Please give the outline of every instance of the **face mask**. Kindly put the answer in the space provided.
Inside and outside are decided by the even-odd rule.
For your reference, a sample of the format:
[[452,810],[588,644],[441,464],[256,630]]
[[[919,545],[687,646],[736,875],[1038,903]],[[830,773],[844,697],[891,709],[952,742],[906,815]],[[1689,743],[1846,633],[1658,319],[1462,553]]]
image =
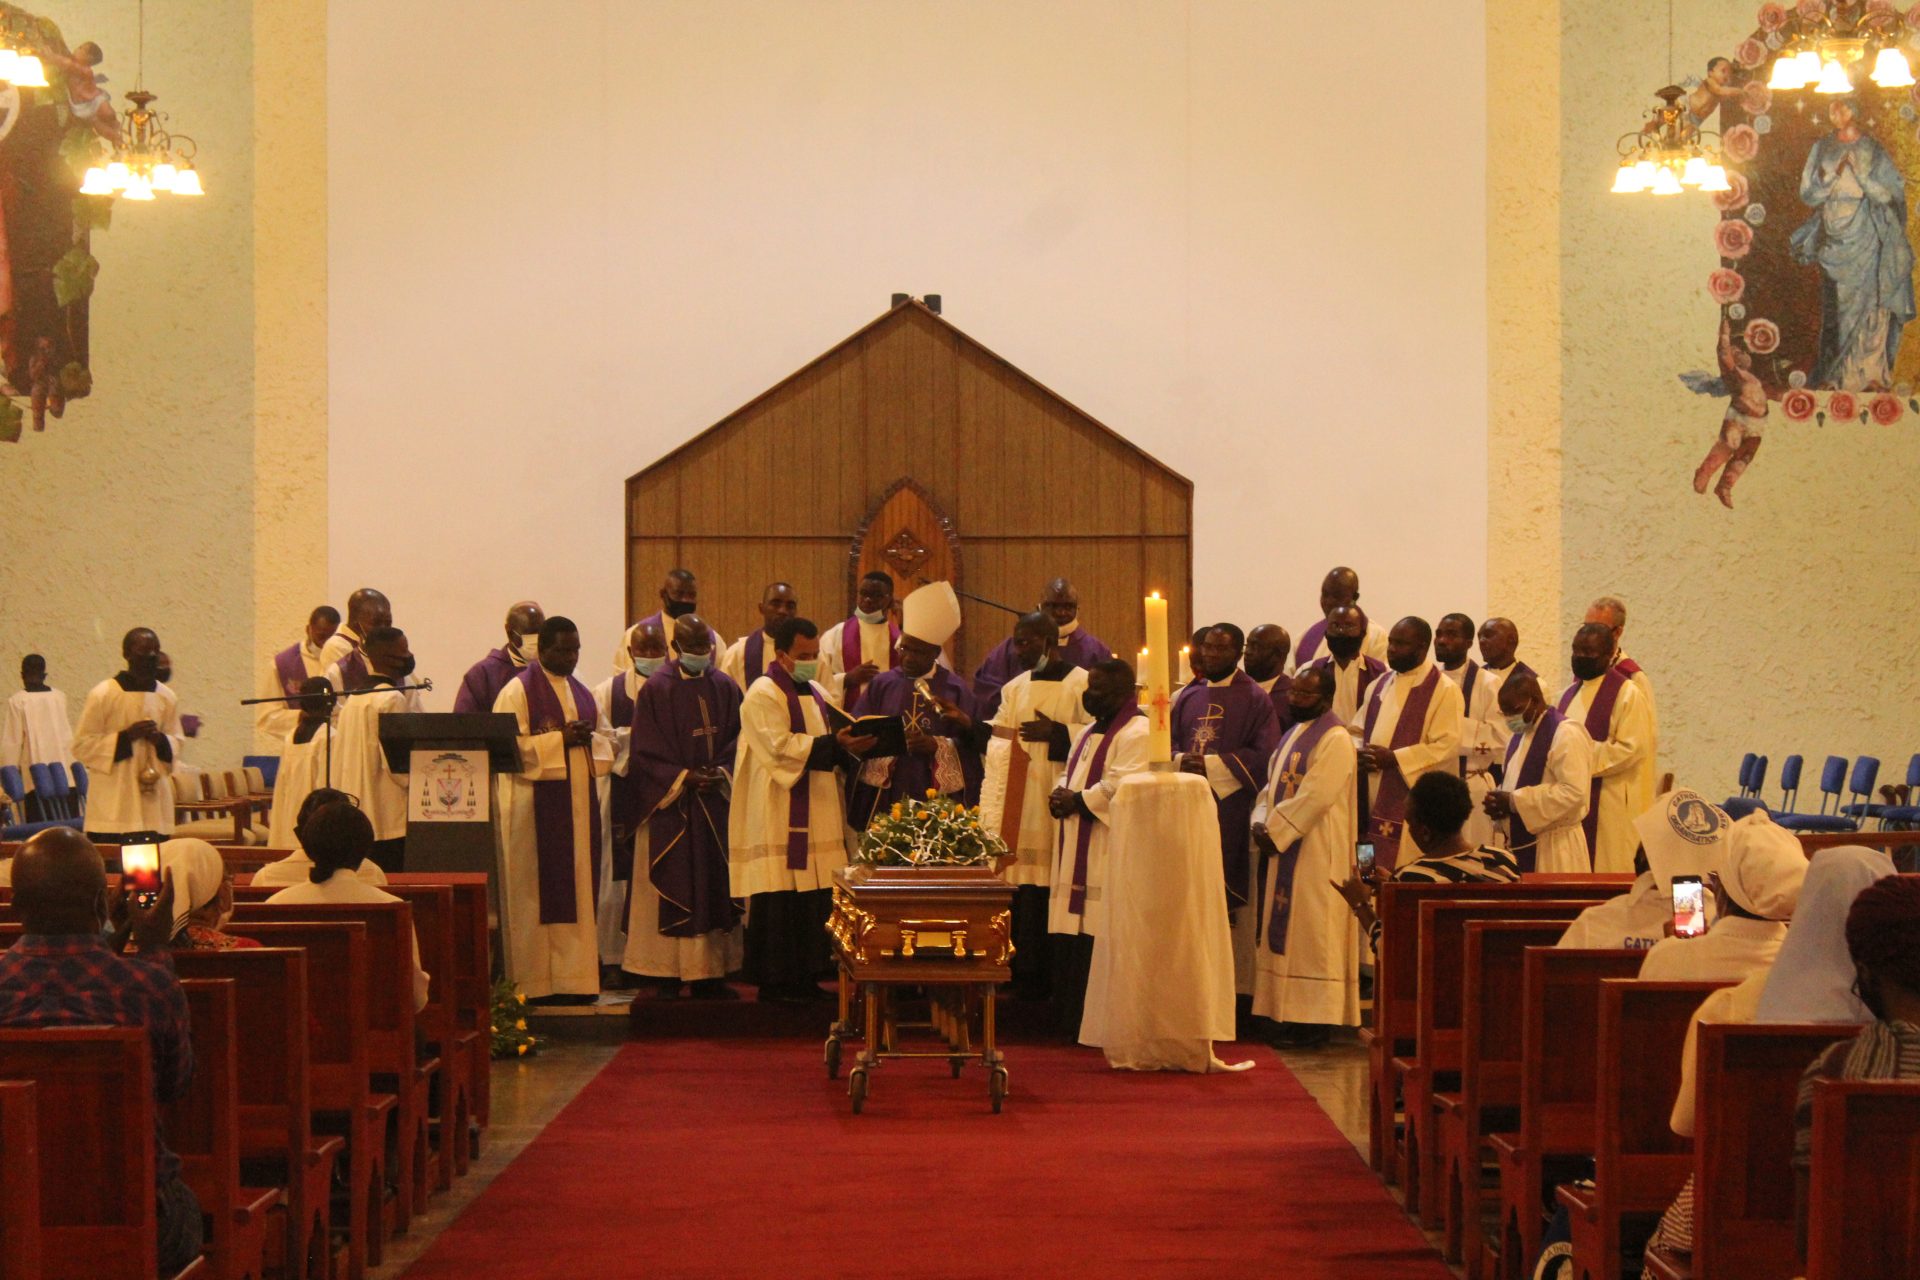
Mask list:
[[1516,715],[1506,716],[1505,721],[1507,726],[1514,735],[1522,735],[1529,729],[1529,723],[1524,715]]
[[537,633],[523,633],[518,636],[520,654],[527,660],[532,660],[537,653],[539,637]]
[[679,654],[678,661],[683,669],[692,674],[699,674],[707,670],[711,663],[711,655],[705,654],[683,654]]
[[657,657],[647,657],[633,659],[635,671],[643,678],[651,677],[664,665],[665,659]]
[[416,666],[416,659],[410,653],[398,666],[394,674],[398,678],[404,678],[411,675],[414,671]]
[[1601,658],[1573,657],[1571,661],[1571,668],[1576,677],[1584,682],[1601,676],[1607,670],[1607,661]]
[[887,621],[888,615],[885,610],[870,612],[863,610],[855,609],[855,616],[860,622],[870,625],[879,625]]
[[1100,702],[1091,692],[1083,694],[1082,701],[1083,708],[1093,719],[1095,723],[1103,723],[1107,720],[1117,711],[1116,707]]
[[681,601],[669,601],[664,603],[663,612],[668,618],[675,619],[685,616],[694,612],[696,606],[692,603]]
[[1336,658],[1344,662],[1351,660],[1359,654],[1364,637],[1354,636],[1334,636],[1328,635],[1325,642],[1330,653]]
[[796,684],[806,685],[812,682],[818,678],[820,662],[816,660],[795,661],[792,672],[792,676]]

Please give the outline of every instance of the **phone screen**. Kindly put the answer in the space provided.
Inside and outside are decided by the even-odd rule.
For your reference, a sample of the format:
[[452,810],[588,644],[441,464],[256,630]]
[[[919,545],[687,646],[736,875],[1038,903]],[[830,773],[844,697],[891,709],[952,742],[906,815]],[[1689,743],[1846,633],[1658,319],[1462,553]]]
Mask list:
[[126,891],[134,902],[143,908],[151,905],[161,890],[161,878],[158,845],[150,843],[123,845],[121,851],[122,883]]
[[1673,923],[1674,936],[1684,938],[1698,937],[1706,931],[1704,886],[1698,876],[1676,876],[1672,881]]
[[1375,864],[1375,848],[1373,842],[1359,842],[1356,847],[1356,864],[1362,877],[1368,876],[1373,872]]

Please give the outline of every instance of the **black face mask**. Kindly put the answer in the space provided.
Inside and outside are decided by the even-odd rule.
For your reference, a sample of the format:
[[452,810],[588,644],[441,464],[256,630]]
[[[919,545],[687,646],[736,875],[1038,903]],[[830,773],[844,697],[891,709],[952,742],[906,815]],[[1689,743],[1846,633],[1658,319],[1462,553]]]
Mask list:
[[1360,636],[1336,636],[1328,635],[1325,642],[1330,654],[1343,662],[1350,661],[1359,654],[1364,638]]
[[1083,693],[1082,702],[1083,707],[1096,724],[1104,723],[1119,710],[1118,706],[1103,703],[1096,698],[1093,693]]
[[416,659],[410,653],[398,666],[394,674],[396,678],[403,679],[412,674],[416,666]]
[[694,612],[696,607],[694,603],[679,601],[666,601],[663,605],[663,612],[669,619],[677,619]]
[[1607,662],[1604,658],[1581,657],[1576,656],[1571,659],[1571,668],[1576,677],[1583,682],[1594,679],[1604,674],[1608,666]]

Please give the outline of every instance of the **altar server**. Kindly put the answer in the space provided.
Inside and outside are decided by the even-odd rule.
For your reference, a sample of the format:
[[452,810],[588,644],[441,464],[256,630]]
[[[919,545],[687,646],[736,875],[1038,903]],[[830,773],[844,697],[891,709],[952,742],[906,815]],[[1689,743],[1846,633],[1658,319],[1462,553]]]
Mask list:
[[718,668],[743,691],[764,674],[773,657],[772,629],[782,620],[798,615],[797,597],[791,585],[784,582],[774,582],[765,587],[757,608],[762,621],[761,627],[726,648]]
[[932,792],[960,800],[977,792],[979,772],[978,744],[970,694],[958,676],[936,664],[943,647],[961,625],[959,598],[949,583],[937,582],[920,587],[903,601],[900,665],[873,678],[850,711],[854,716],[900,716],[906,727],[906,754],[895,757],[866,759],[855,774],[849,800],[849,822],[855,831],[863,830],[900,799],[922,799]]
[[269,817],[268,848],[293,849],[297,843],[295,828],[299,813],[311,792],[333,786],[333,731],[331,723],[336,701],[331,686],[322,675],[307,678],[296,690],[296,700],[291,704],[296,717],[295,725],[282,742],[273,791],[273,804]]
[[820,672],[818,629],[812,621],[797,616],[784,621],[774,630],[775,663],[744,695],[728,823],[728,849],[731,895],[748,899],[745,970],[763,1000],[799,1001],[825,998],[816,983],[830,968],[825,931],[833,872],[847,863],[847,832],[843,794],[835,767],[874,746],[872,738],[855,738],[848,729],[830,733],[824,710],[829,697],[817,682]]
[[1323,655],[1307,665],[1325,665],[1335,677],[1333,711],[1345,722],[1350,722],[1359,711],[1370,688],[1388,669],[1384,661],[1361,652],[1371,625],[1364,612],[1356,606],[1342,605],[1334,608],[1327,616]]
[[1582,823],[1590,805],[1592,743],[1582,727],[1549,708],[1531,671],[1510,675],[1501,687],[1497,707],[1512,738],[1503,763],[1504,783],[1490,792],[1480,807],[1490,820],[1505,823],[1505,845],[1521,872],[1584,873],[1594,870]]
[[[1054,621],[1058,632],[1054,657],[1076,666],[1087,667],[1113,656],[1111,648],[1082,627],[1079,619],[1080,601],[1077,589],[1065,577],[1056,577],[1044,587],[1038,608]],[[1003,684],[1021,670],[1012,654],[1010,641],[1002,641],[981,664],[974,676],[974,696],[986,707]]]
[[126,669],[93,687],[87,694],[73,738],[73,757],[90,771],[90,787],[85,826],[87,834],[98,843],[120,843],[125,836],[147,833],[166,835],[174,830],[174,799],[170,778],[184,736],[173,691],[156,678],[161,643],[153,630],[137,627],[124,635],[121,649]]
[[455,713],[484,713],[490,711],[501,689],[533,661],[540,629],[545,621],[544,611],[536,601],[522,600],[509,607],[504,621],[505,643],[500,647],[489,651],[466,672],[452,705]]
[[[0,764],[18,767],[23,785],[32,791],[31,764],[59,763],[68,768],[75,759],[66,693],[46,685],[46,660],[39,654],[27,654],[20,667],[23,689],[11,696],[0,718]],[[37,802],[30,796],[28,818],[38,818]]]
[[[1327,573],[1320,588],[1319,601],[1321,620],[1312,624],[1302,633],[1295,655],[1296,667],[1304,666],[1336,650],[1325,642],[1332,629],[1332,613],[1339,608],[1358,608],[1360,588],[1357,572],[1349,567],[1337,566]],[[1355,651],[1383,664],[1387,657],[1387,634],[1381,626],[1363,621],[1362,641]]]
[[1359,928],[1338,887],[1351,876],[1355,844],[1356,752],[1350,732],[1332,711],[1333,682],[1325,667],[1311,666],[1297,673],[1289,693],[1290,727],[1274,755],[1266,788],[1266,817],[1253,834],[1269,857],[1260,909],[1252,1013],[1278,1022],[1279,1044],[1297,1048],[1326,1042],[1331,1027],[1359,1025]]
[[724,976],[740,963],[740,904],[730,895],[727,833],[740,728],[741,690],[729,677],[711,667],[706,626],[696,613],[674,623],[674,658],[647,678],[636,697],[632,721],[630,788],[638,821],[634,873],[622,969],[651,981],[659,996],[675,997],[686,982],[695,998],[733,998]]
[[1462,702],[1460,690],[1441,674],[1430,659],[1431,627],[1422,619],[1410,616],[1400,620],[1389,633],[1389,674],[1373,684],[1362,714],[1348,723],[1359,732],[1358,766],[1367,784],[1368,819],[1365,837],[1374,843],[1378,865],[1391,868],[1419,856],[1411,841],[1402,840],[1407,792],[1420,776],[1435,769],[1457,770]]
[[[256,697],[288,699],[297,696],[306,680],[325,675],[327,664],[321,660],[324,647],[338,629],[341,619],[338,610],[324,603],[311,611],[301,640],[270,656],[261,674]],[[261,702],[256,709],[256,728],[269,754],[276,754],[300,720],[299,709],[291,701]]]
[[635,853],[634,789],[626,781],[630,776],[630,743],[635,701],[642,684],[665,664],[669,656],[666,638],[657,624],[640,623],[628,628],[617,651],[613,675],[592,690],[597,708],[607,717],[613,733],[614,757],[610,773],[595,780],[600,807],[603,852],[598,890],[597,925],[602,969],[609,978],[618,973],[627,949],[626,929]]
[[1074,732],[1062,782],[1048,797],[1049,812],[1060,822],[1050,875],[1049,932],[1063,937],[1050,940],[1054,966],[1050,988],[1062,1031],[1074,1036],[1080,1026],[1095,937],[1103,928],[1107,879],[1109,820],[1114,792],[1127,777],[1146,771],[1149,763],[1149,726],[1139,706],[1133,667],[1120,659],[1109,659],[1091,667],[1083,703],[1089,722]]
[[509,908],[504,926],[510,973],[528,999],[568,997],[567,1003],[590,1002],[600,990],[594,893],[602,854],[595,780],[609,771],[613,758],[613,734],[587,687],[572,676],[581,652],[578,629],[567,617],[548,617],[539,633],[537,657],[500,691],[491,710],[516,717],[521,770],[500,778],[498,828]]
[[895,602],[893,577],[879,570],[867,572],[858,583],[854,613],[848,618],[824,631],[820,637],[821,684],[843,705],[851,706],[869,681],[894,667],[898,660],[897,648],[902,632],[890,616]]
[[1584,824],[1595,872],[1624,872],[1631,868],[1636,844],[1633,822],[1654,800],[1643,764],[1652,746],[1652,721],[1645,699],[1628,675],[1611,666],[1613,653],[1611,632],[1603,623],[1586,623],[1578,631],[1572,643],[1571,662],[1575,680],[1560,697],[1555,710],[1583,725],[1594,745],[1589,810]]
[[343,698],[334,739],[333,767],[336,787],[357,798],[374,831],[373,860],[387,872],[403,871],[408,817],[407,775],[392,772],[378,735],[381,716],[419,710],[413,694],[396,688],[412,674],[415,664],[405,632],[387,625],[369,632],[361,653],[367,673],[354,687],[372,690]]
[[368,664],[364,655],[364,645],[374,630],[392,627],[392,609],[385,595],[374,588],[360,588],[350,595],[347,607],[347,619],[323,645],[319,659],[322,669],[337,690],[358,688],[368,673]]

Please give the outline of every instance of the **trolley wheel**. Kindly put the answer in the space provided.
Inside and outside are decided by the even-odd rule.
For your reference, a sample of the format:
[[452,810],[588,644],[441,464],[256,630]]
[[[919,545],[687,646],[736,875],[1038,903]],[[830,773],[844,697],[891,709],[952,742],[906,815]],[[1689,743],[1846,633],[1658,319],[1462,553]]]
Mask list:
[[856,1067],[849,1073],[849,1093],[853,1114],[861,1114],[867,1094],[868,1079],[866,1068]]
[[994,1114],[1000,1114],[1008,1088],[1008,1073],[1004,1067],[995,1067],[989,1075],[989,1090],[991,1107]]
[[838,1078],[842,1059],[842,1043],[837,1035],[828,1038],[825,1044],[824,1059],[827,1076],[830,1080]]
[[951,1076],[956,1079],[961,1076],[965,1064],[966,1058],[959,1056],[950,1057],[950,1064]]

